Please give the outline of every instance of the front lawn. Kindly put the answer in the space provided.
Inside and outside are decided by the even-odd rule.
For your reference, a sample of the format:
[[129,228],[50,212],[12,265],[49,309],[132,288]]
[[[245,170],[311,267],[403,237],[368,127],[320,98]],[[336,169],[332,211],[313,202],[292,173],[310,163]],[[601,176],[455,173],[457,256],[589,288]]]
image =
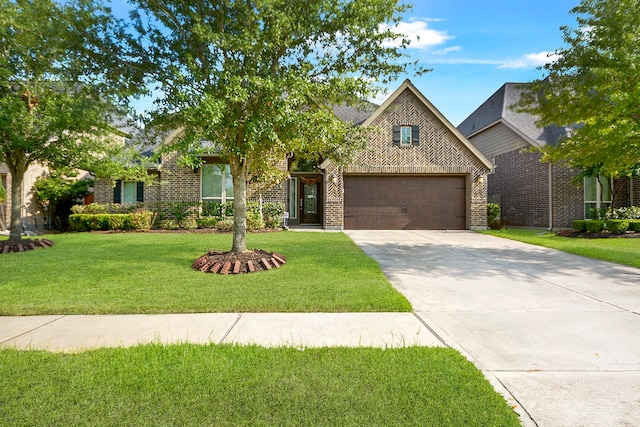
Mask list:
[[587,257],[608,261],[640,268],[640,238],[608,238],[596,239],[561,237],[551,233],[542,232],[538,230],[516,229],[504,229],[500,230],[491,230],[483,231],[483,233],[555,249]]
[[279,252],[287,257],[287,263],[280,269],[248,274],[223,276],[195,271],[190,267],[194,260],[211,249],[228,250],[231,246],[231,234],[129,233],[95,234],[91,233],[78,233],[47,236],[56,243],[53,247],[18,253],[0,254],[0,315],[223,312],[326,312],[411,311],[411,304],[392,287],[377,264],[367,256],[343,233],[280,232],[248,234],[248,248]]
[[0,350],[0,419],[7,425],[32,425],[151,426],[164,425],[197,426],[213,425],[280,426],[519,426],[518,416],[475,367],[454,349],[415,347],[396,349],[349,348],[324,348],[312,349],[182,345],[176,346],[147,345],[132,348],[103,349],[75,354],[56,354],[40,351]]

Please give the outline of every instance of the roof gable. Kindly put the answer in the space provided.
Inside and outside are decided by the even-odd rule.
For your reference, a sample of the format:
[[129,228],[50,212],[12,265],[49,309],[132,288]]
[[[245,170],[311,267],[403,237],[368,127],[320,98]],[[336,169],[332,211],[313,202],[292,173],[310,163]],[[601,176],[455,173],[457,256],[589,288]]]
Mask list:
[[528,83],[506,83],[493,94],[457,127],[469,139],[499,123],[509,128],[531,146],[536,147],[555,144],[560,136],[566,135],[564,129],[552,126],[545,128],[541,128],[537,126],[538,117],[525,112],[520,112],[514,109],[520,99],[522,93],[528,90]]
[[490,161],[453,125],[413,84],[409,79],[406,79],[398,89],[376,110],[362,123],[366,126],[371,125],[388,110],[391,105],[406,91],[412,93],[429,112],[433,114],[444,127],[451,132],[455,138],[465,147],[485,166],[490,170],[492,166]]

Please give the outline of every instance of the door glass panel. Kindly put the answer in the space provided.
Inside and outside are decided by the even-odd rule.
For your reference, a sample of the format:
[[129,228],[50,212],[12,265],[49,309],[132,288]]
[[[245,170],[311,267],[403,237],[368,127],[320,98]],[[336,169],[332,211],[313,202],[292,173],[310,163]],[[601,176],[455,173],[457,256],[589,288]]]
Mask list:
[[297,190],[297,178],[290,178],[289,183],[288,190],[289,188],[288,195],[289,217],[293,219],[297,218],[297,196],[296,198]]
[[317,185],[313,184],[314,185],[308,185],[304,184],[304,204],[305,214],[317,214],[317,196],[316,192]]

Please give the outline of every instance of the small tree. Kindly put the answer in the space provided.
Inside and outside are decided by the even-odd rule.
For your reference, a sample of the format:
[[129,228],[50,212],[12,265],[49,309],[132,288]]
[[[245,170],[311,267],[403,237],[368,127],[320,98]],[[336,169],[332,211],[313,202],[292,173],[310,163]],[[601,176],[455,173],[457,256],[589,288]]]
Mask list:
[[396,77],[406,69],[406,64],[399,63],[402,48],[409,42],[391,29],[406,9],[395,0],[237,0],[176,2],[161,0],[131,0],[138,7],[134,15],[141,38],[138,43],[150,77],[158,83],[161,95],[152,118],[166,129],[182,129],[183,133],[168,150],[181,152],[185,162],[197,165],[202,154],[213,153],[230,165],[234,191],[234,228],[232,252],[246,252],[246,205],[247,183],[252,175],[269,175],[289,152],[314,159],[322,156],[340,162],[350,157],[363,143],[361,136],[332,113],[331,105],[344,103],[357,104],[375,93],[379,84]]
[[54,1],[50,0],[0,0],[0,160],[5,162],[12,176],[10,240],[19,240],[21,236],[22,185],[25,172],[30,165],[37,162],[55,169],[80,167],[87,169],[96,169],[112,163],[113,155],[121,149],[118,139],[112,138],[114,118],[126,113],[126,103],[129,95],[139,92],[141,85],[135,82],[135,68],[125,60],[124,41],[126,37],[123,24],[113,18],[109,9],[91,0]]
[[68,218],[71,213],[71,207],[79,202],[78,200],[90,194],[89,187],[93,186],[94,181],[91,179],[71,179],[54,173],[50,176],[37,178],[33,190],[40,206],[50,214],[54,224],[58,229],[66,229],[68,226]]
[[564,161],[570,166],[585,170],[591,175],[602,174],[615,177],[636,173],[640,167],[640,81],[638,77],[640,62],[640,2],[636,0],[584,0],[570,12],[577,18],[577,28],[561,27],[566,46],[557,50],[554,56],[558,58],[543,67],[549,78],[534,82],[532,92],[525,92],[520,106],[540,117],[539,126],[565,126],[571,128],[569,134],[560,140],[556,146],[545,146],[543,159],[550,161]]

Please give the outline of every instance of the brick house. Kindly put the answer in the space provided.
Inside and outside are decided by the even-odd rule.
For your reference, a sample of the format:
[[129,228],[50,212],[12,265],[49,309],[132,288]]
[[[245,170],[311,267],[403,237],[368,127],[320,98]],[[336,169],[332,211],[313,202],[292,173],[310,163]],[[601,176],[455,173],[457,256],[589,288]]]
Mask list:
[[[23,205],[21,209],[22,222],[24,231],[36,233],[41,232],[45,230],[45,218],[42,213],[38,204],[34,198],[32,191],[35,182],[38,177],[45,176],[48,172],[47,168],[39,164],[32,164],[25,173],[22,187],[23,201]],[[11,193],[12,178],[7,166],[5,163],[0,163],[0,181],[3,187],[6,191],[6,199],[5,203],[0,203],[0,231],[8,230],[10,225],[11,208],[12,204]]]
[[526,84],[516,83],[506,83],[457,127],[481,153],[493,162],[494,168],[488,176],[488,201],[501,204],[501,220],[504,225],[549,228],[570,228],[574,219],[588,218],[592,208],[640,205],[640,179],[617,179],[609,186],[607,177],[599,177],[603,185],[598,185],[594,176],[575,183],[579,171],[570,169],[560,164],[541,163],[540,154],[529,149],[556,143],[561,136],[566,136],[566,129],[555,127],[539,128],[536,124],[536,116],[516,111],[511,107],[518,102]]
[[[338,117],[355,125],[376,126],[380,131],[373,135],[368,145],[349,166],[340,167],[328,161],[318,162],[297,161],[294,157],[284,160],[281,166],[288,171],[289,178],[273,188],[259,192],[249,188],[249,199],[285,203],[288,226],[320,226],[327,229],[473,229],[486,228],[486,176],[492,165],[427,99],[410,81],[406,80],[382,105],[369,111],[359,111],[346,107],[338,107],[333,110]],[[159,178],[155,184],[118,183],[98,179],[95,188],[95,201],[101,203],[127,200],[132,201],[216,200],[224,202],[232,196],[231,180],[228,167],[212,156],[204,158],[205,163],[199,169],[178,166],[175,153],[163,157],[158,169]],[[178,134],[167,137],[168,142]]]

